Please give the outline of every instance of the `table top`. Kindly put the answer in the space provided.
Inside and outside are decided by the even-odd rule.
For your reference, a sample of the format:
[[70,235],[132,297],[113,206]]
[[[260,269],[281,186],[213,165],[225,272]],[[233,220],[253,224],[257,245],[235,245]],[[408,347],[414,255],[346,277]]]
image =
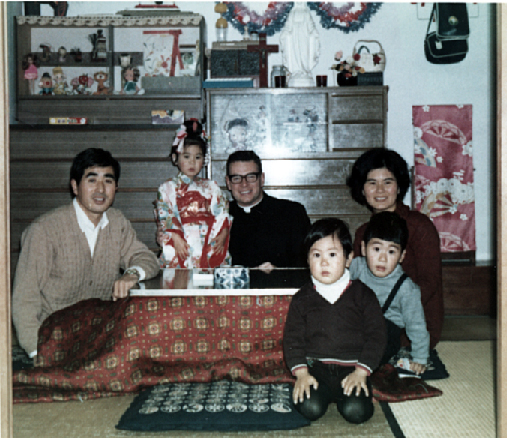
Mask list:
[[177,269],[163,269],[157,276],[152,279],[140,282],[138,287],[130,291],[130,296],[194,296],[213,295],[217,296],[230,295],[294,295],[310,278],[309,270],[304,268],[276,268],[268,273],[255,268],[249,268],[249,283],[235,284],[228,287],[214,284],[214,270],[186,269],[175,268]]

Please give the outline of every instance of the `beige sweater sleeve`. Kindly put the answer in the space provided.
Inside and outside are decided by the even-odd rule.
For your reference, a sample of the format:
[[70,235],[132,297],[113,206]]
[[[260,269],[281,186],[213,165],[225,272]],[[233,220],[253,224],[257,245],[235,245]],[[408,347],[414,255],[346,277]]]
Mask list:
[[145,271],[146,279],[152,278],[158,274],[159,270],[159,265],[156,257],[152,251],[143,243],[137,238],[136,233],[129,221],[122,215],[121,228],[122,226],[121,247],[122,269],[127,269],[132,266],[139,266]]
[[42,301],[40,291],[44,289],[49,277],[51,254],[51,244],[40,224],[34,223],[22,234],[22,250],[18,262],[13,285],[12,308],[13,322],[16,330],[19,343],[29,354],[37,349],[37,335],[41,322]]

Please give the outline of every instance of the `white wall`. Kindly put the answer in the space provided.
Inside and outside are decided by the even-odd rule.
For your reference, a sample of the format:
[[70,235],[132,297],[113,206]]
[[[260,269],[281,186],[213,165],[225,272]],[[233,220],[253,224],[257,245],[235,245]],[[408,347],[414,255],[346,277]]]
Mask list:
[[[475,175],[477,260],[494,260],[495,212],[495,195],[494,191],[495,169],[495,8],[493,4],[479,3],[474,6],[478,11],[478,16],[470,18],[469,54],[461,63],[454,65],[432,65],[424,58],[423,43],[428,20],[419,20],[417,16],[417,5],[408,3],[384,3],[362,30],[346,34],[336,29],[323,29],[316,14],[311,12],[321,36],[321,53],[319,63],[313,74],[330,74],[330,84],[335,84],[335,77],[329,69],[336,51],[343,50],[345,55],[351,54],[355,43],[358,39],[374,39],[380,41],[386,53],[387,61],[383,84],[389,85],[388,146],[402,154],[409,164],[413,165],[413,144],[411,120],[412,106],[426,104],[473,104],[473,134]],[[131,9],[139,2],[84,2],[70,1],[68,16],[103,13],[112,14],[122,9]],[[215,23],[219,15],[213,11],[215,3],[211,1],[197,2],[177,1],[180,10],[201,13],[207,22],[207,47],[215,40]],[[242,35],[230,25],[228,40],[242,39]],[[269,65],[282,64],[280,53],[269,55]],[[42,4],[41,15],[53,15],[52,8]],[[279,44],[279,33],[267,39],[269,44]],[[255,8],[266,8],[267,2],[258,2]]]

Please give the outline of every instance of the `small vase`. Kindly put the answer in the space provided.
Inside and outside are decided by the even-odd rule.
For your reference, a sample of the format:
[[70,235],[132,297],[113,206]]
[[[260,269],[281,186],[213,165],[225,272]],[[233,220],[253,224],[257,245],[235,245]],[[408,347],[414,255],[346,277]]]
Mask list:
[[337,82],[339,86],[356,86],[358,82],[358,80],[357,76],[354,76],[346,77],[344,73],[341,72],[337,74]]

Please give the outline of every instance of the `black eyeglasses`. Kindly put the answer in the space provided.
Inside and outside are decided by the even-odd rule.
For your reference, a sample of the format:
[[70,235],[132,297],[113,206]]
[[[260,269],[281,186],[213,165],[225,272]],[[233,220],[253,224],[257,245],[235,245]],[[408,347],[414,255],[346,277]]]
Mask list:
[[240,184],[245,179],[247,183],[251,183],[256,182],[261,174],[261,172],[255,172],[253,173],[249,173],[245,175],[230,175],[228,176],[229,180],[232,184]]

